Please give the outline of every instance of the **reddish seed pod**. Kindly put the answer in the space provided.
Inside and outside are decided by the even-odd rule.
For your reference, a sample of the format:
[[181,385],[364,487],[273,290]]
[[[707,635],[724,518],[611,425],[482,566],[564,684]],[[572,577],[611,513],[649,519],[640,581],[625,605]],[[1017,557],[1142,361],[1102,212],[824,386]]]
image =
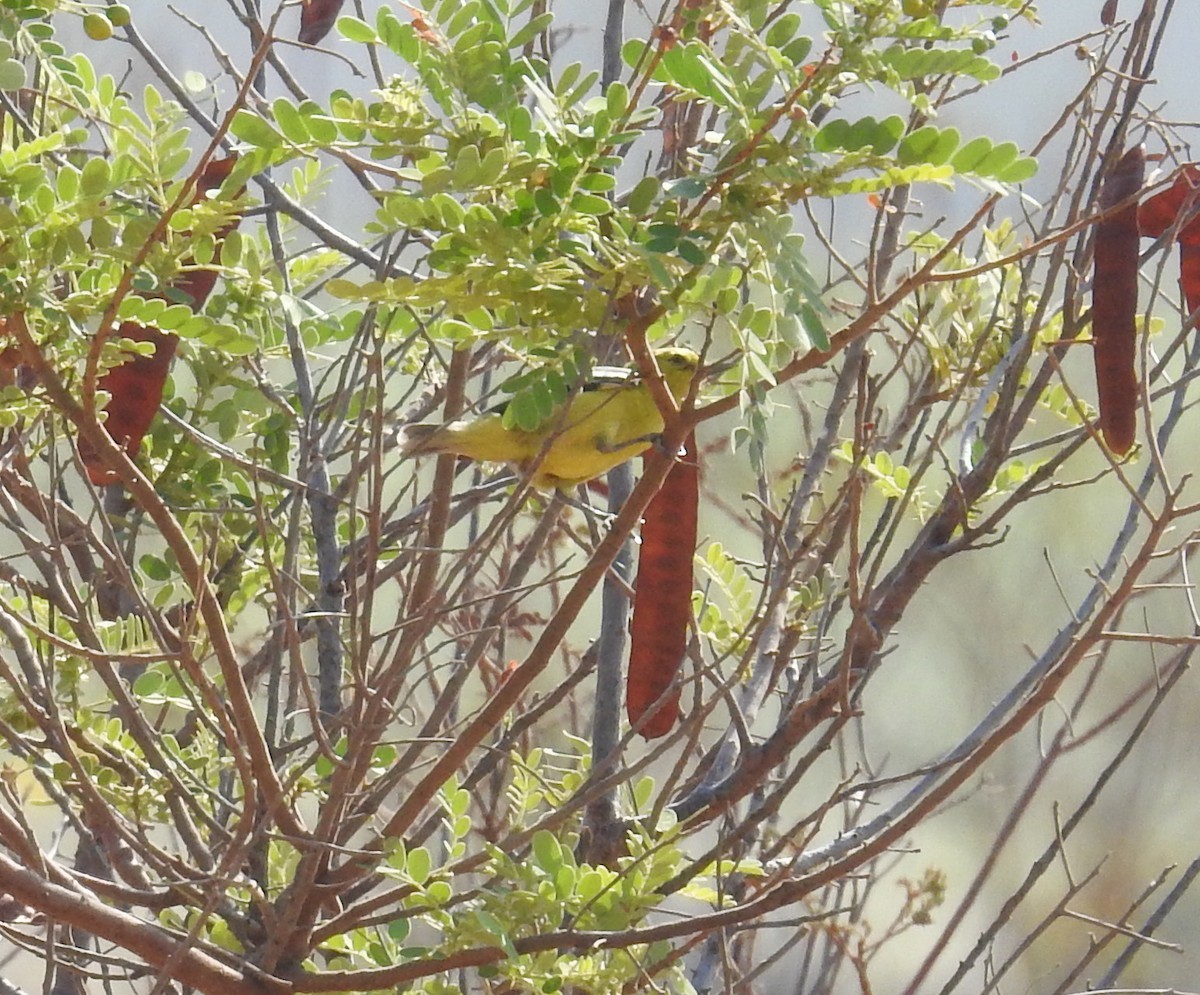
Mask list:
[[[1181,212],[1188,206],[1189,199],[1196,203],[1196,192],[1200,185],[1200,168],[1193,164],[1186,164],[1180,171],[1172,185],[1147,198],[1138,205],[1137,216],[1139,230],[1142,237],[1159,238],[1176,225]],[[1194,221],[1178,233],[1180,238],[1190,233],[1195,226]]]
[[1180,263],[1181,283],[1187,308],[1190,315],[1200,308],[1200,239],[1196,240],[1180,241]]
[[[115,335],[135,341],[154,343],[154,352],[149,355],[135,357],[107,371],[98,381],[98,388],[107,392],[110,398],[106,407],[105,427],[109,434],[131,457],[135,455],[158,410],[164,387],[178,343],[176,335],[126,320],[119,327]],[[198,270],[179,277],[173,288],[186,296],[194,309],[198,309],[210,294],[217,277],[215,270]],[[237,157],[231,156],[223,159],[210,161],[198,180],[194,202],[201,200],[207,193],[218,188],[233,168]],[[80,440],[79,450],[90,480],[97,486],[112,483],[117,477],[86,441]],[[231,225],[217,236],[218,243],[235,225]]]
[[1095,228],[1092,322],[1101,429],[1106,444],[1113,453],[1120,455],[1131,449],[1136,433],[1136,412],[1138,401],[1138,384],[1136,370],[1136,317],[1139,239],[1137,206],[1134,202],[1111,214],[1115,206],[1134,197],[1142,186],[1145,167],[1144,149],[1139,145],[1128,150],[1105,179],[1100,194],[1100,207],[1107,215]]
[[298,39],[301,43],[313,45],[317,44],[326,36],[333,26],[343,5],[344,0],[306,0],[301,11],[301,21]]
[[1200,168],[1195,164],[1185,164],[1170,187],[1146,199],[1138,207],[1138,225],[1142,237],[1158,238],[1179,226],[1175,233],[1180,249],[1180,279],[1189,313],[1200,307],[1200,215],[1185,221],[1185,216],[1193,214],[1200,205]]
[[699,472],[694,435],[689,434],[685,444],[686,454],[675,462],[660,490],[644,513],[632,618],[630,658],[626,692],[627,717],[646,739],[655,739],[668,733],[678,720],[681,691],[674,684],[686,652],[692,615],[693,561],[697,537]]

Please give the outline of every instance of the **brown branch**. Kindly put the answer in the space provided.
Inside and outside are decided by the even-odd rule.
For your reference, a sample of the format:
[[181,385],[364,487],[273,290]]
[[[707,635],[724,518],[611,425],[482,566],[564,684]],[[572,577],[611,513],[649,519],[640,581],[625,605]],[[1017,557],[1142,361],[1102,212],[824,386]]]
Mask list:
[[161,499],[151,482],[114,442],[102,425],[77,402],[39,349],[27,326],[23,312],[10,314],[7,326],[21,349],[23,361],[35,371],[39,383],[59,411],[76,426],[82,437],[99,451],[105,452],[129,493],[153,521],[176,558],[202,617],[219,663],[225,685],[224,694],[218,696],[185,646],[181,662],[199,688],[207,693],[210,707],[221,722],[229,749],[241,777],[248,807],[260,793],[265,797],[270,814],[287,832],[303,836],[302,824],[289,809],[268,748],[258,727],[257,717],[241,671],[222,605],[209,583],[202,559],[195,553],[178,520]]
[[141,959],[149,966],[164,971],[170,963],[168,978],[211,995],[286,995],[292,990],[287,983],[263,974],[247,964],[244,971],[238,971],[195,947],[180,952],[180,938],[153,924],[102,903],[87,892],[70,890],[21,866],[0,852],[0,890],[18,901],[51,917],[109,941]]

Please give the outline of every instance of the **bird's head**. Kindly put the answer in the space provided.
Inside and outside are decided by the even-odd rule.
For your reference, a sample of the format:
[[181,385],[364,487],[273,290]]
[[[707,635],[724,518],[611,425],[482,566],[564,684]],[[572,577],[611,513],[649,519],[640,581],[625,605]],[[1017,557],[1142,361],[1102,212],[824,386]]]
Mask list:
[[700,366],[700,358],[697,353],[690,349],[682,347],[665,347],[655,351],[655,358],[663,377],[672,393],[678,398],[686,396],[691,382]]

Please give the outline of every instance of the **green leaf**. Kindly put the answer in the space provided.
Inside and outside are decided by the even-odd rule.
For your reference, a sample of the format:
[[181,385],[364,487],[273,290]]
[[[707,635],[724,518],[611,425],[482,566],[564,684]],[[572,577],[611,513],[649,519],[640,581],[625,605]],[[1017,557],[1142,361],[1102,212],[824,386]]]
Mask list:
[[563,865],[563,858],[561,845],[555,836],[546,829],[536,831],[531,844],[534,859],[538,867],[552,875]]
[[623,82],[615,81],[609,85],[606,95],[606,109],[611,119],[615,121],[621,119],[628,111],[629,93],[627,86]]
[[663,251],[670,252],[674,250],[676,244],[683,233],[681,228],[677,225],[669,223],[654,223],[649,226],[647,232],[647,248],[653,243],[655,247],[650,251]]
[[597,898],[608,881],[598,868],[589,868],[580,874],[577,883],[577,894],[580,900],[586,904]]
[[990,139],[982,136],[971,140],[958,151],[951,159],[951,164],[957,173],[974,173],[993,150],[993,144]]
[[466,217],[466,213],[461,204],[453,197],[445,193],[437,193],[431,199],[431,205],[446,230],[456,230],[461,228]]
[[582,73],[583,69],[582,63],[574,62],[565,66],[561,71],[555,84],[555,94],[562,99],[568,94]]
[[363,298],[362,284],[343,278],[336,278],[328,281],[325,287],[326,292],[337,299],[356,300]]
[[[652,776],[647,775],[638,779],[633,788],[635,806],[637,811],[644,812],[650,809],[656,788],[656,782]],[[717,555],[720,556],[721,550],[717,546]]]
[[477,186],[481,163],[478,148],[474,145],[465,145],[459,151],[452,168],[453,187],[458,190],[466,190]]
[[627,207],[632,215],[641,216],[647,213],[658,195],[661,185],[658,177],[650,175],[645,177],[638,182],[628,197]]
[[161,582],[169,580],[171,576],[171,570],[164,560],[151,554],[145,554],[138,560],[141,571],[151,580]]
[[490,150],[481,162],[477,181],[479,186],[486,187],[497,183],[500,179],[508,165],[507,156],[503,148],[498,147]]
[[122,321],[129,320],[134,320],[140,311],[141,307],[145,305],[146,301],[138,295],[133,294],[129,294],[122,299],[118,307],[116,316],[118,320]]
[[274,119],[284,137],[296,144],[307,144],[311,137],[304,119],[295,106],[287,98],[279,97],[274,101],[272,106]]
[[550,385],[545,379],[539,379],[530,384],[527,392],[537,413],[539,426],[545,424],[553,413],[556,401],[560,400],[554,396]]
[[787,12],[775,20],[766,33],[765,42],[770,47],[781,48],[793,39],[801,27],[801,16],[795,12]]
[[560,213],[560,206],[558,201],[550,189],[543,187],[536,189],[534,195],[534,204],[540,214],[547,217],[553,217]]
[[1032,157],[1021,157],[1003,170],[996,174],[996,179],[1006,184],[1017,184],[1027,181],[1038,173],[1038,161]]
[[811,52],[813,43],[811,38],[807,37],[799,37],[782,49],[782,54],[786,58],[794,65],[801,65]]
[[80,172],[68,164],[61,169],[56,178],[56,189],[58,197],[61,201],[73,201],[78,194],[80,185]]
[[692,199],[700,196],[708,190],[709,184],[705,178],[697,176],[691,176],[668,181],[663,184],[663,194],[669,198]]
[[559,867],[554,876],[555,895],[561,900],[573,894],[578,878],[578,873],[575,867],[564,862]]
[[505,119],[512,141],[523,142],[529,138],[533,131],[533,115],[530,109],[522,104],[510,110]]
[[11,58],[0,61],[0,90],[9,91],[19,90],[25,86],[27,79],[25,65]]
[[536,430],[541,424],[541,414],[535,398],[526,392],[521,392],[514,395],[505,406],[502,415],[502,423],[505,428],[531,432]]
[[193,317],[193,310],[185,304],[175,304],[166,308],[156,321],[156,325],[160,330],[173,331],[179,328],[187,321]]
[[336,27],[340,34],[350,41],[365,44],[378,44],[378,36],[374,29],[364,21],[352,16],[342,16],[337,20]]
[[995,176],[1001,173],[1014,163],[1019,155],[1019,147],[1013,142],[1004,142],[994,146],[990,152],[976,168],[978,174],[988,176]]
[[424,847],[417,847],[407,853],[407,858],[405,862],[405,868],[409,877],[417,884],[424,884],[429,878],[432,868],[432,861],[428,850]]
[[882,52],[883,62],[888,65],[903,79],[915,79],[932,76],[953,75],[968,75],[985,82],[993,80],[1000,75],[999,67],[968,49],[909,47],[895,45]]
[[684,237],[678,241],[676,251],[680,257],[693,266],[702,266],[711,260],[709,254],[693,241]]
[[711,96],[713,82],[709,67],[703,57],[706,51],[705,46],[693,42],[683,45],[676,45],[665,53],[660,63],[670,79],[683,88],[705,96]]
[[545,12],[531,18],[528,22],[508,39],[508,49],[514,49],[521,48],[548,29],[554,21],[554,15],[550,12]]
[[476,916],[485,930],[497,938],[510,960],[516,960],[519,956],[507,931],[499,921],[490,913],[483,909],[476,909]]
[[166,681],[160,672],[153,670],[147,670],[137,677],[133,685],[132,690],[135,698],[144,699],[150,696],[161,694]]
[[304,100],[298,106],[298,110],[303,119],[308,132],[314,140],[321,144],[330,145],[337,141],[339,134],[338,124],[330,118],[325,109],[312,100]]
[[97,199],[108,194],[111,187],[111,170],[108,160],[98,156],[89,159],[85,164],[82,171],[80,187],[82,193],[86,198]]
[[207,329],[197,336],[198,340],[210,348],[232,355],[248,355],[257,351],[259,343],[253,335],[232,324],[209,322]]
[[897,159],[901,165],[912,165],[923,163],[939,166],[949,161],[960,141],[959,132],[954,128],[940,129],[932,125],[927,125],[912,132],[902,140],[897,151]]
[[817,133],[813,139],[813,146],[816,151],[829,152],[847,148],[851,129],[850,122],[841,118],[828,121]]
[[158,318],[168,306],[166,301],[158,298],[143,300],[136,314],[136,318],[143,324],[155,324]]
[[381,40],[391,51],[410,64],[414,64],[420,56],[420,42],[412,25],[401,21],[387,5],[380,5],[377,14],[376,29]]
[[252,112],[244,108],[238,110],[230,127],[231,134],[249,144],[260,148],[271,149],[277,148],[283,144],[283,137],[266,121]]
[[623,44],[621,51],[622,60],[629,68],[635,68],[642,64],[650,47],[649,43],[642,39],[632,38]]
[[593,172],[587,174],[580,179],[579,184],[581,189],[594,193],[611,191],[616,185],[616,179],[611,173]]
[[921,182],[946,182],[953,176],[954,170],[949,166],[932,166],[925,164],[903,167],[899,166],[886,168],[871,176],[857,177],[847,180],[838,180],[826,186],[820,186],[822,196],[868,193],[889,189],[899,186],[906,186]]
[[577,193],[572,199],[571,204],[572,208],[582,214],[593,216],[601,216],[612,212],[612,205],[606,198],[592,194],[584,193]]
[[[877,155],[884,155],[891,151],[896,145],[904,131],[905,123],[903,119],[896,114],[877,122],[872,122],[875,126],[869,129],[871,134],[867,143]],[[873,121],[869,117],[866,121]]]
[[842,119],[834,119],[821,128],[813,139],[813,146],[818,151],[830,152],[837,150],[856,151],[868,148],[877,155],[887,154],[895,146],[904,130],[904,120],[894,115],[880,121],[870,115],[852,123]]

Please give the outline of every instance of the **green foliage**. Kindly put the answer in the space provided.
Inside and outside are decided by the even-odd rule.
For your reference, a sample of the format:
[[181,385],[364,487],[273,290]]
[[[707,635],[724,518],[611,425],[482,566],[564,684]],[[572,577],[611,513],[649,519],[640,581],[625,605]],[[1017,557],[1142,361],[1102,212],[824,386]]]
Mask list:
[[833,119],[822,127],[813,138],[813,148],[820,152],[869,150],[880,156],[885,155],[893,149],[899,141],[905,129],[905,121],[897,115],[893,115],[880,122],[869,116],[852,123],[842,119]]
[[0,38],[0,90],[15,91],[26,84],[26,71],[24,65],[14,57],[14,49],[11,43],[6,40]]
[[[954,389],[965,376],[979,386],[998,363],[1009,346],[1006,329],[997,322],[998,315],[1013,315],[1018,308],[1030,315],[1038,304],[1038,297],[1020,289],[1018,275],[1020,248],[1009,221],[1003,221],[993,229],[984,229],[982,249],[976,256],[958,252],[946,256],[942,265],[947,272],[980,270],[957,279],[937,282],[924,287],[905,311],[905,318],[927,352],[933,383],[940,389]],[[911,247],[920,258],[941,249],[945,244],[937,237],[926,235],[914,240]],[[1005,265],[993,265],[1010,259]]]
[[844,463],[854,466],[870,480],[875,491],[887,500],[906,500],[918,519],[924,521],[933,507],[921,488],[914,486],[912,470],[904,464],[896,463],[888,452],[879,452],[866,455],[861,459],[856,459],[854,444],[847,439],[833,452],[834,457]]
[[522,829],[532,826],[537,819],[560,806],[581,787],[590,766],[590,757],[587,744],[581,740],[573,740],[578,752],[566,753],[536,747],[524,756],[515,753],[510,756],[511,775],[506,791],[511,824]]
[[[360,861],[390,902],[360,919],[321,907],[311,914],[327,930],[305,968],[361,971],[484,947],[506,955],[485,970],[519,992],[689,990],[672,944],[525,952],[522,940],[558,929],[620,931],[644,927],[668,900],[705,912],[733,902],[727,880],[761,873],[753,857],[699,867],[692,838],[663,804],[661,782],[632,775],[619,796],[620,854],[607,864],[583,859],[584,808],[595,789],[587,746],[567,739],[555,712],[552,744],[517,749],[497,722],[495,783],[452,776],[428,802],[434,828],[405,824],[360,849],[427,767],[396,770],[411,748],[461,731],[450,721],[416,737],[410,714],[448,685],[439,656],[405,643],[430,610],[419,603],[384,636],[350,609],[312,607],[344,586],[361,599],[358,570],[399,563],[386,595],[407,598],[420,588],[403,569],[426,540],[399,527],[396,496],[416,475],[393,455],[402,382],[418,376],[436,384],[446,354],[474,349],[472,375],[488,362],[508,427],[535,428],[594,373],[600,336],[620,337],[613,303],[634,288],[658,292],[650,343],[680,335],[736,355],[723,381],[706,395],[739,391],[743,418],[735,433],[765,468],[774,378],[796,355],[829,350],[851,304],[809,262],[820,243],[804,220],[835,199],[966,180],[1006,194],[1037,168],[1013,143],[938,125],[929,93],[994,80],[992,21],[943,23],[921,2],[815,0],[824,30],[809,34],[809,14],[762,0],[693,10],[675,32],[625,43],[625,77],[603,90],[585,66],[549,61],[552,15],[526,0],[439,0],[424,7],[379,3],[372,22],[341,16],[339,50],[357,65],[382,67],[378,87],[222,105],[242,158],[222,190],[193,204],[185,186],[206,140],[181,104],[153,85],[136,97],[54,36],[53,3],[6,2],[0,12],[0,91],[44,86],[33,134],[5,127],[0,143],[0,309],[23,318],[47,368],[74,400],[97,375],[155,348],[136,334],[150,327],[177,337],[181,353],[163,397],[173,421],[157,420],[137,456],[242,642],[303,674],[308,634],[324,625],[350,657],[346,686],[364,713],[386,696],[371,683],[393,654],[415,654],[373,725],[297,731],[308,703],[296,697],[269,715],[274,742],[267,769],[279,777],[288,806],[320,823],[329,804],[360,819],[351,832],[313,841],[269,824],[281,813],[254,811],[255,879],[238,862],[200,913],[186,875],[158,921],[224,951],[241,951],[294,882]],[[246,758],[225,741],[229,680],[256,659],[216,667],[212,620],[196,615],[197,586],[177,548],[138,511],[104,529],[128,529],[130,611],[86,625],[36,591],[11,604],[30,620],[37,659],[55,660],[56,699],[78,722],[77,756],[26,759],[69,790],[93,785],[109,810],[138,828],[169,825],[183,804],[196,834],[211,833],[219,862],[239,816],[262,799],[245,797],[230,770]],[[940,273],[995,263],[993,268],[926,284],[894,310],[914,340],[904,362],[935,393],[980,387],[1009,347],[994,318],[1037,306],[1014,289],[1016,236],[999,224],[973,259],[963,248],[942,259]],[[763,611],[763,572],[714,541],[699,561],[694,605],[706,659],[742,661]],[[0,425],[20,426],[55,473],[72,472],[77,427],[42,386],[0,390]],[[473,615],[493,565],[520,541],[482,516],[470,523],[484,565],[434,609],[453,649],[496,623]],[[868,476],[877,493],[926,515],[934,502],[901,457],[845,441],[833,453]],[[127,660],[134,708],[152,735],[87,704],[98,686],[89,666]],[[786,590],[788,625],[798,632],[839,593],[833,569]],[[320,562],[310,517],[321,498],[313,467],[329,477],[336,563]],[[368,220],[356,232],[340,186],[327,193],[328,174],[346,168],[369,192]],[[70,6],[94,38],[130,24],[127,8]],[[80,573],[83,607],[121,560],[113,556]],[[185,298],[179,282],[215,270],[219,289],[203,304]],[[1019,488],[1038,464],[1009,461],[988,496]],[[494,690],[469,672],[454,722]],[[928,234],[904,245],[918,265],[946,244]],[[861,114],[861,93],[887,90],[887,116]],[[1051,388],[1041,402],[1062,419],[1081,415]],[[448,975],[433,971],[418,991],[453,991]],[[19,700],[3,700],[0,718],[16,726]],[[533,608],[510,637],[543,621]],[[87,492],[78,476],[54,493]],[[1028,12],[1016,2],[971,6]],[[268,195],[253,182],[270,168]]]
[[960,136],[957,128],[940,129],[933,125],[926,125],[907,133],[900,144],[897,155],[900,165],[912,165],[923,163],[934,166],[942,166],[949,162],[960,142]]
[[736,655],[743,646],[748,631],[755,621],[758,608],[758,586],[747,571],[745,564],[741,563],[718,542],[713,542],[709,546],[703,558],[697,557],[697,565],[703,570],[700,585],[704,593],[697,591],[692,596],[700,632],[712,641],[715,652],[719,655]]
[[547,363],[508,378],[501,386],[501,390],[512,395],[503,407],[503,423],[505,427],[533,431],[545,424],[555,408],[566,401],[571,393],[578,390],[593,377],[590,358],[585,351],[568,347],[558,354],[550,350],[535,350],[531,355],[544,357]]
[[[338,280],[330,289],[343,299],[440,309],[427,328],[433,337],[454,345],[494,338],[522,351],[547,346],[602,322],[613,287],[656,284],[676,303],[663,327],[711,314],[713,302],[688,291],[712,269],[739,271],[747,289],[765,285],[782,298],[767,339],[794,349],[826,345],[821,295],[801,252],[776,253],[792,199],[882,192],[905,183],[948,183],[956,173],[1000,183],[1022,182],[1035,166],[1010,144],[977,137],[960,149],[957,131],[918,122],[909,134],[903,117],[843,119],[832,115],[821,127],[794,125],[781,135],[762,128],[778,88],[797,93],[800,116],[837,103],[852,76],[881,81],[923,108],[913,80],[930,76],[991,79],[996,67],[972,48],[973,29],[944,26],[929,17],[915,22],[884,5],[823,5],[839,54],[839,74],[811,70],[812,39],[800,34],[801,19],[790,12],[758,31],[766,8],[751,4],[745,21],[730,21],[725,52],[717,53],[689,23],[678,45],[632,40],[625,47],[625,63],[671,89],[676,104],[711,108],[725,115],[725,130],[689,175],[666,186],[647,176],[621,197],[615,174],[620,146],[640,141],[656,112],[629,105],[632,88],[616,83],[602,99],[588,96],[595,79],[573,64],[554,73],[520,50],[550,26],[546,16],[515,22],[487,4],[437,4],[424,16],[404,22],[384,4],[372,25],[348,16],[338,23],[347,41],[391,52],[416,74],[395,77],[374,102],[336,93],[327,109],[276,98],[271,121],[243,110],[234,121],[234,133],[277,158],[307,152],[334,139],[314,127],[336,128],[335,144],[395,165],[396,188],[380,196],[373,234],[418,230],[426,235],[425,273],[420,280]],[[511,407],[511,418],[529,421],[563,395],[560,386],[548,381]],[[785,151],[798,140],[810,144],[813,155],[792,156]],[[467,316],[488,313],[487,328]]]

